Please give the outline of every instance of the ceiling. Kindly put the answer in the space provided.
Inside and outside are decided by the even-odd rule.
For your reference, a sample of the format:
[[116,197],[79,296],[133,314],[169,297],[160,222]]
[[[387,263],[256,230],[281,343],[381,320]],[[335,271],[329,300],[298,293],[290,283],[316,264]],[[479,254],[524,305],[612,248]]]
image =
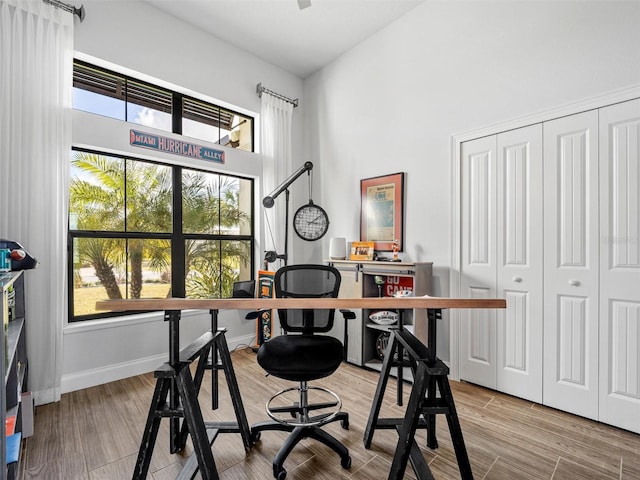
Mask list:
[[143,0],[159,9],[191,24],[301,78],[305,78],[426,0],[311,0],[311,6],[300,10],[297,0]]

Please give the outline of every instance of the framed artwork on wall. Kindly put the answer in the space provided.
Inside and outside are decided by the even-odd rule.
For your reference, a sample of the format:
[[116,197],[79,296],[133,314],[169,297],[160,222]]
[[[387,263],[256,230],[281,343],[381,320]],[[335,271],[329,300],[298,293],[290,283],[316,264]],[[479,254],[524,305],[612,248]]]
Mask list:
[[403,245],[404,191],[404,172],[360,180],[361,194],[361,208],[360,241],[373,241],[375,251],[393,251],[394,241],[396,241],[398,250],[403,251]]

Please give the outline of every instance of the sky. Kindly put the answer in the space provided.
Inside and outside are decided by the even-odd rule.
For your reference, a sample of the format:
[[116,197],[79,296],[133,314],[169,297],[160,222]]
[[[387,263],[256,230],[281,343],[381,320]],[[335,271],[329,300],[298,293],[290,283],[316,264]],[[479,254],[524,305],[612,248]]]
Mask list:
[[[155,110],[132,103],[128,103],[128,111],[125,117],[125,102],[117,99],[78,88],[73,88],[73,108],[79,110],[90,112],[117,119],[162,130],[168,132],[172,132],[172,125],[171,114]],[[183,119],[183,135],[214,142],[218,140],[217,128],[199,122]],[[225,130],[221,130],[220,135],[224,137],[229,133]]]

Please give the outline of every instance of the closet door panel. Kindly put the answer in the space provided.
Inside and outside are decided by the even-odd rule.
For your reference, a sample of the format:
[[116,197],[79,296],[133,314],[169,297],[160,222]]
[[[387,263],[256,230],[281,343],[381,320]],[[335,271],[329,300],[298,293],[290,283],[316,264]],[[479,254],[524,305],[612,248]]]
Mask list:
[[544,349],[543,404],[594,419],[598,418],[598,255],[599,243],[598,220],[598,111],[591,111],[544,123]]
[[497,135],[497,296],[507,299],[507,308],[497,312],[497,390],[541,403],[542,399],[543,268],[542,261],[542,125],[538,124]]
[[[476,298],[496,298],[496,178],[495,174],[496,162],[496,137],[492,136],[467,142],[462,145],[461,171],[462,175],[462,240],[461,293],[463,297]],[[496,389],[496,312],[492,309],[474,311],[470,309],[461,311],[460,340],[460,378],[490,388]]]
[[604,422],[640,433],[640,187],[640,99],[600,109],[600,236],[602,240],[600,255],[601,288],[600,293],[600,351],[603,359],[600,369],[600,420]]

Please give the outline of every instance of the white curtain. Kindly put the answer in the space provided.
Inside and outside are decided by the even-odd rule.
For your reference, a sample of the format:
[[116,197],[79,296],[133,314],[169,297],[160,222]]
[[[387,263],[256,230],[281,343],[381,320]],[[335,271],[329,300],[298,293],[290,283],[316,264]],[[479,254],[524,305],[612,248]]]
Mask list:
[[[292,125],[293,104],[263,91],[261,109],[261,150],[263,161],[263,196],[270,193],[284,180],[291,175],[292,157],[291,135]],[[276,200],[274,207],[265,210],[265,251],[273,250],[280,254],[284,253],[284,244],[286,193],[282,193]]]
[[37,404],[60,400],[62,367],[62,332],[67,316],[66,296],[67,268],[66,257],[68,170],[71,141],[71,108],[74,18],[72,14],[37,0],[0,0],[0,165],[0,207],[0,237],[16,241],[41,262],[37,269],[25,271],[25,288],[27,345],[29,364],[29,385]]

